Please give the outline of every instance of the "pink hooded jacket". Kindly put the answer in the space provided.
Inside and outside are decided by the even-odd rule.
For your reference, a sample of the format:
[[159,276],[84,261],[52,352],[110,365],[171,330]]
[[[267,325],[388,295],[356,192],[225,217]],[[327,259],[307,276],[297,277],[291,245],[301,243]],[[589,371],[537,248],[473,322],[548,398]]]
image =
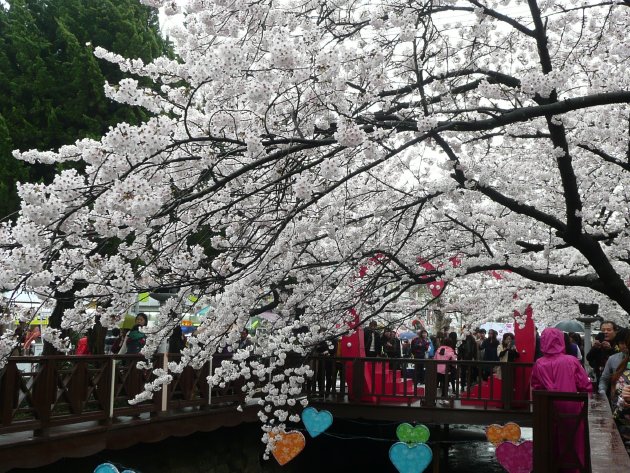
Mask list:
[[532,371],[531,384],[533,390],[542,390],[566,392],[592,392],[592,383],[583,367],[575,357],[565,353],[565,345],[563,332],[554,328],[546,328],[541,334],[541,350],[544,356],[536,361]]
[[[450,346],[446,345],[441,345],[435,352],[434,356],[434,360],[455,360],[457,359],[456,355],[454,351]],[[446,364],[438,364],[437,369],[438,374],[445,374],[446,370]]]
[[[541,350],[544,356],[536,361],[532,371],[531,386],[533,390],[541,390],[567,392],[592,392],[592,382],[576,357],[565,353],[565,345],[563,332],[554,328],[546,328],[541,334]],[[584,444],[585,429],[584,422],[580,422],[575,418],[565,418],[554,421],[553,450],[559,461],[565,464],[574,464],[576,455],[581,465],[585,465],[585,451]],[[567,401],[555,401],[553,404],[556,411],[563,414],[579,414],[583,403]],[[565,468],[560,470],[564,473],[574,473],[580,470],[572,468]],[[573,448],[567,450],[563,447],[573,440]]]

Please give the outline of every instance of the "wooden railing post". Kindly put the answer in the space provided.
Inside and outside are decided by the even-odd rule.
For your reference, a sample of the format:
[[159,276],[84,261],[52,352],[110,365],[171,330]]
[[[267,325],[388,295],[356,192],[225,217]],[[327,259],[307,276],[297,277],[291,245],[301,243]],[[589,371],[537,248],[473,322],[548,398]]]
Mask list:
[[582,409],[581,413],[584,430],[584,465],[586,472],[591,473],[592,471],[591,455],[590,436],[590,430],[588,412],[589,409],[588,394],[584,393],[585,400],[582,405]]
[[13,409],[16,408],[19,396],[19,387],[17,381],[17,364],[14,360],[9,359],[0,376],[0,391],[2,394],[2,401],[0,404],[0,421],[2,426],[7,426],[12,423],[13,415]]
[[365,361],[359,358],[353,359],[353,379],[352,394],[355,401],[359,401],[363,398],[364,382],[364,375]]
[[[534,391],[533,431],[534,453],[534,473],[554,473],[560,470],[574,470],[583,473],[591,473],[590,452],[588,434],[588,395],[584,393]],[[566,406],[574,404],[581,406],[579,410]],[[579,453],[584,448],[585,457],[581,459]],[[578,447],[580,442],[584,443]]]
[[38,362],[39,366],[37,378],[33,386],[33,395],[36,414],[40,424],[39,428],[34,431],[34,436],[47,436],[49,431],[52,406],[56,397],[57,387],[54,379],[55,373],[55,361],[48,358],[40,358]]
[[347,387],[346,378],[346,369],[347,371],[346,363],[343,359],[342,361],[338,363],[338,367],[339,383],[340,388],[337,394],[337,400],[344,400],[347,393],[346,391]]
[[509,363],[502,363],[500,367],[502,386],[501,384],[502,394],[502,399],[503,409],[509,410],[512,409],[512,403],[514,395],[514,364],[507,362]]
[[532,425],[533,429],[533,473],[546,473],[551,472],[552,454],[551,448],[552,446],[552,439],[550,403],[545,391],[533,391],[533,421]]
[[69,375],[70,378],[67,383],[67,387],[70,398],[70,406],[73,414],[80,414],[83,410],[85,401],[87,400],[87,386],[88,372],[87,363],[83,357],[77,357],[77,359],[72,359],[72,363],[76,366],[71,367]]
[[423,360],[420,362],[424,363],[425,371],[425,405],[432,407],[436,405],[437,383],[437,362],[428,360]]

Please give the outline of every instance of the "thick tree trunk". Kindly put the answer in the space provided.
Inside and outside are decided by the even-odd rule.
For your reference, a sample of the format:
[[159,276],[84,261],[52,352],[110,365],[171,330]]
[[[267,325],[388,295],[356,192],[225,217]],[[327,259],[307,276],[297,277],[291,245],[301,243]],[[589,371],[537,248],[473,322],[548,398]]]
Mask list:
[[91,354],[98,355],[104,354],[105,342],[106,335],[108,330],[100,324],[100,316],[97,316],[94,327],[89,331],[88,336],[88,343],[89,349]]
[[[63,312],[67,309],[73,307],[74,303],[74,291],[62,292],[56,291],[54,295],[56,302],[54,309],[48,320],[48,326],[51,328],[61,329],[61,325]],[[52,355],[59,354],[58,350],[53,345],[46,341],[44,341],[43,355]],[[64,336],[68,335],[66,331],[61,331]]]

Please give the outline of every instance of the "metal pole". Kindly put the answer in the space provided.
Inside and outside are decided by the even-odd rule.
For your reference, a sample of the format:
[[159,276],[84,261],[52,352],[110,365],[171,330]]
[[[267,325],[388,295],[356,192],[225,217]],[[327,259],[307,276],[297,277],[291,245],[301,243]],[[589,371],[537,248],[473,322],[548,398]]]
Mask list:
[[[208,395],[208,405],[211,405],[212,401],[212,385],[210,380],[208,380],[208,390],[209,388]],[[213,358],[211,354],[209,361],[210,366],[210,370],[209,377],[211,378],[213,375]]]
[[585,324],[584,322],[584,351],[583,358],[584,356],[584,359],[591,349],[591,324],[590,322],[586,322]]
[[116,372],[116,366],[117,360],[112,357],[111,360],[111,372],[110,374],[111,378],[110,395],[109,400],[108,417],[110,421],[113,419],[114,408],[115,394]]
[[[168,385],[162,385],[161,402],[161,413],[168,411]],[[168,353],[166,352],[162,354],[162,367],[166,372],[168,369]]]

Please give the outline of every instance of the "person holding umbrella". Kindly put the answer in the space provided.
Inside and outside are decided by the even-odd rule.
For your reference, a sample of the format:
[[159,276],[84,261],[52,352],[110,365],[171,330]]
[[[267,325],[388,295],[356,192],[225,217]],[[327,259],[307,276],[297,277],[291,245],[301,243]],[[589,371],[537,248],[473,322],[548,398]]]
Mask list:
[[404,331],[397,336],[401,343],[402,357],[407,358],[411,357],[411,341],[418,336],[415,332],[409,331]]

